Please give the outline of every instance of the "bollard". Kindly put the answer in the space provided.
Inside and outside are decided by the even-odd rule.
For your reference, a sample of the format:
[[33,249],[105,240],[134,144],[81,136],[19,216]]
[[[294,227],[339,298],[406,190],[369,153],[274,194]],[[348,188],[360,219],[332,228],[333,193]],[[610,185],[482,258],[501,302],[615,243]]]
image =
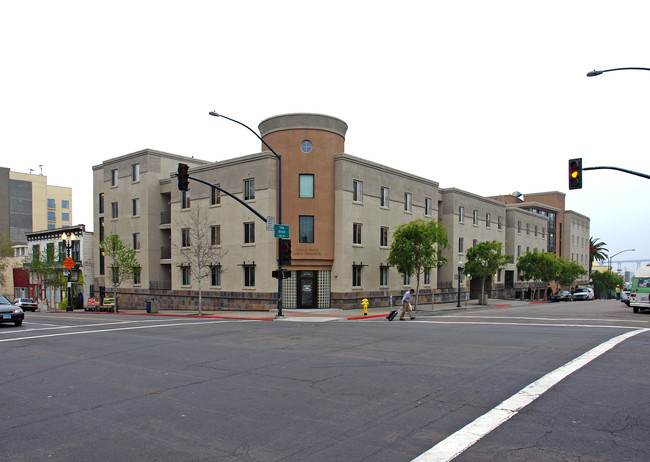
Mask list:
[[366,298],[364,298],[361,302],[361,303],[363,307],[364,312],[364,316],[367,316],[367,310],[369,303],[368,299]]

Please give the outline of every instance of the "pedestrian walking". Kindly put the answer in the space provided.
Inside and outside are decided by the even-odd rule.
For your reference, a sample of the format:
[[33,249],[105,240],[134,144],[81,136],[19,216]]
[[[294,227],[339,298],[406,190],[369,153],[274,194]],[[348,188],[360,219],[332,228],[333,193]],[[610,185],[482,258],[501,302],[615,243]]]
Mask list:
[[402,300],[402,308],[400,316],[400,320],[404,320],[404,316],[406,312],[407,310],[408,312],[411,320],[415,319],[415,317],[412,312],[410,306],[411,298],[413,291],[413,289],[408,289],[404,294]]

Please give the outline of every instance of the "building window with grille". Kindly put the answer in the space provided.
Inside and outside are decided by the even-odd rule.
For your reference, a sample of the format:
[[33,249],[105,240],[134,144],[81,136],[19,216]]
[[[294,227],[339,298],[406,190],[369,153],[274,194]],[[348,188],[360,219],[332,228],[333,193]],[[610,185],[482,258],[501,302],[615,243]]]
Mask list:
[[363,203],[363,186],[362,182],[357,180],[353,180],[353,202]]
[[210,271],[210,276],[211,286],[216,287],[222,286],[221,285],[221,265],[214,265],[216,266],[211,266]]
[[503,219],[502,216],[498,216],[498,230],[502,230],[503,223]]
[[431,283],[431,268],[425,268],[424,271],[424,284],[426,285],[430,285]]
[[459,222],[462,223],[464,222],[464,208],[463,206],[459,206],[459,212],[458,217],[459,215]]
[[139,267],[134,268],[133,277],[133,284],[136,285],[140,285],[141,283],[141,267],[137,266]]
[[425,216],[431,216],[432,214],[432,202],[431,198],[425,198]]
[[117,169],[113,169],[112,171],[111,169],[111,186],[113,187],[117,187],[118,185],[118,171]]
[[380,273],[379,278],[380,276],[380,280],[379,282],[380,286],[388,286],[388,281],[389,267],[387,266],[380,266]]
[[49,199],[48,197],[47,202],[47,207],[50,209],[56,209],[56,200],[54,199]]
[[182,285],[185,286],[190,286],[191,284],[191,268],[188,266],[184,266],[180,269],[182,270]]
[[255,243],[255,227],[253,222],[248,222],[250,223],[244,223],[244,243],[246,244],[250,244]]
[[[210,205],[220,205],[221,201],[221,191],[218,189],[213,187],[212,189],[211,187],[210,200]],[[218,183],[217,186],[221,186]]]
[[255,182],[254,178],[252,178],[244,180],[244,200],[254,200],[255,198]]
[[254,287],[255,285],[255,266],[253,265],[244,265],[244,286],[247,287]]
[[56,212],[54,211],[48,211],[47,214],[47,220],[52,222],[56,221]]
[[181,207],[182,209],[186,209],[190,208],[190,192],[191,191],[187,190],[185,191],[181,191]]
[[299,243],[314,243],[314,216],[299,216]]
[[112,202],[111,205],[111,216],[113,219],[117,219],[119,214],[118,207],[118,203],[116,202]]
[[526,226],[526,235],[530,235],[530,223],[527,223]]
[[136,250],[140,250],[141,246],[140,235],[140,233],[133,233],[132,238],[133,236],[133,249]]
[[190,229],[188,228],[185,228],[181,229],[181,247],[190,247]]
[[133,164],[132,167],[132,182],[136,182],[140,181],[140,164]]
[[385,187],[381,187],[380,190],[380,206],[385,208],[389,208],[389,188]]
[[62,200],[61,202],[63,210],[64,209],[68,209],[70,208],[69,201],[67,200]]
[[491,217],[490,213],[486,213],[486,219],[485,217],[486,223],[486,228],[490,228],[491,222]]
[[404,196],[404,211],[409,212],[413,211],[412,210],[412,194],[410,193],[405,193]]
[[460,237],[458,240],[458,252],[461,253],[464,251],[464,238]]
[[221,245],[220,226],[221,225],[214,225],[216,226],[211,226],[211,245],[213,246],[217,246]]
[[473,210],[473,215],[472,219],[473,221],[473,225],[478,225],[478,210]]
[[63,213],[62,214],[62,221],[66,222],[70,221],[70,214],[66,212],[65,212]]
[[522,225],[521,221],[517,221],[517,233],[520,234],[521,234],[521,225]]
[[362,230],[362,224],[358,223],[353,223],[353,244],[355,244],[359,245],[363,242],[361,242]]
[[361,285],[361,274],[362,266],[358,265],[353,265],[352,270],[352,286],[355,287],[360,287]]
[[380,247],[388,247],[388,227],[380,227]]
[[299,174],[299,198],[314,198],[314,174]]

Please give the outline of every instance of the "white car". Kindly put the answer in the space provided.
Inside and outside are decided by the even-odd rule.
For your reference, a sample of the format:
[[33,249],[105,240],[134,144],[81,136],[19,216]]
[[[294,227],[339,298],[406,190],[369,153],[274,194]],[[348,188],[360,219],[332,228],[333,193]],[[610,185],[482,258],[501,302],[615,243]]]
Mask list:
[[582,287],[584,288],[579,288],[574,291],[572,295],[573,295],[573,299],[574,301],[585,300],[594,300],[595,298],[594,292],[592,288],[586,287]]
[[630,306],[630,297],[632,284],[628,282],[624,287],[621,292],[620,299],[620,301],[624,303],[628,306]]

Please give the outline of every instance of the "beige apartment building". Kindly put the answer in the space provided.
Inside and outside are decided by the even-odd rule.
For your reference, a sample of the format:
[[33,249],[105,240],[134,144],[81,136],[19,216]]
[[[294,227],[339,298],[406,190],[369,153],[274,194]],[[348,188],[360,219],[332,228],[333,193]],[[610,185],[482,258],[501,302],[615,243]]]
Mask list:
[[[290,277],[281,281],[284,308],[357,308],[364,297],[373,306],[384,305],[418,283],[387,265],[393,231],[400,225],[421,218],[441,221],[448,231],[450,245],[444,254],[450,262],[441,268],[428,270],[419,282],[421,303],[454,300],[459,286],[456,268],[462,265],[466,249],[481,241],[498,240],[514,261],[494,278],[494,289],[499,295],[513,297],[522,286],[515,276],[516,252],[531,249],[547,250],[547,217],[521,207],[453,188],[440,190],[437,182],[345,153],[346,123],[334,117],[315,114],[291,114],[272,117],[258,124],[262,139],[281,155],[282,217],[280,221],[278,158],[263,145],[261,152],[220,161],[203,160],[147,149],[111,159],[93,167],[97,243],[113,232],[135,251],[141,270],[140,277],[119,287],[122,305],[143,306],[146,298],[155,298],[162,308],[196,309],[200,284],[204,309],[237,309],[266,310],[277,306],[278,282],[270,273],[277,268],[278,246],[272,227],[267,227],[267,216],[289,227],[292,250]],[[191,255],[203,244],[192,230],[202,228],[211,251],[204,277],[198,280]],[[97,247],[95,262],[95,292],[109,288],[106,264]],[[179,191],[175,176],[179,162],[190,165],[189,191]],[[462,277],[460,283],[463,293],[473,293],[479,286]]]

